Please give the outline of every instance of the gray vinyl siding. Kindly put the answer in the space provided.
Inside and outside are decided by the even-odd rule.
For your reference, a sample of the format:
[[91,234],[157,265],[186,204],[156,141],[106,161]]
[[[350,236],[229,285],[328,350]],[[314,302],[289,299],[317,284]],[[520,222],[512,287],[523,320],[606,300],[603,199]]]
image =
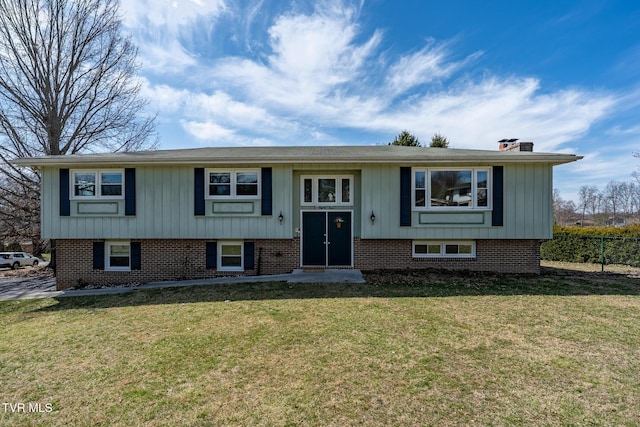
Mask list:
[[[59,204],[59,169],[55,167],[43,167],[42,180],[42,235],[46,238],[146,239],[150,238],[183,239],[213,239],[290,238],[297,237],[296,228],[300,228],[300,211],[315,208],[300,205],[300,175],[350,174],[354,176],[354,205],[320,209],[353,210],[354,236],[369,239],[545,239],[552,238],[552,165],[543,163],[510,163],[504,165],[504,226],[491,227],[491,210],[473,211],[466,221],[462,210],[452,211],[455,215],[447,215],[447,211],[412,211],[410,227],[400,227],[400,169],[399,165],[354,163],[341,165],[329,164],[300,165],[286,164],[264,165],[272,167],[273,210],[271,216],[262,216],[258,200],[250,213],[213,214],[213,200],[205,200],[205,216],[194,216],[194,167],[212,167],[208,164],[172,166],[136,166],[136,216],[124,216],[124,209],[119,206],[118,215],[78,215],[76,200],[71,202],[71,216],[60,217]],[[443,220],[459,222],[446,224],[437,222]],[[370,219],[372,212],[377,216],[373,224]],[[281,211],[284,218],[282,223],[277,219]],[[473,164],[468,166],[491,166],[486,164]]]
[[[213,200],[206,199],[207,215],[200,217],[194,216],[194,192],[193,187],[194,167],[182,166],[178,167],[164,166],[136,166],[136,191],[137,211],[135,216],[127,217],[120,215],[78,215],[73,199],[70,217],[60,217],[59,206],[59,168],[44,168],[43,175],[42,233],[45,238],[102,238],[109,239],[124,238],[128,239],[141,238],[178,238],[191,239],[198,238],[233,239],[256,238],[293,238],[290,225],[291,217],[284,212],[291,212],[291,168],[287,166],[273,167],[273,216],[260,216],[259,200],[254,202],[258,205],[251,214],[224,214],[214,215],[212,211]],[[286,218],[281,225],[277,218],[281,209]]]
[[[547,239],[552,237],[552,214],[551,210],[552,188],[552,173],[551,165],[541,164],[510,164],[504,166],[504,227],[491,227],[491,210],[468,211],[471,221],[445,224],[432,224],[420,223],[420,215],[442,217],[451,214],[464,217],[464,211],[458,210],[446,211],[412,210],[412,225],[408,227],[400,227],[400,175],[398,166],[365,166],[362,170],[362,205],[361,210],[362,238],[379,239],[403,238],[410,239]],[[373,224],[369,219],[372,210],[377,218]]]

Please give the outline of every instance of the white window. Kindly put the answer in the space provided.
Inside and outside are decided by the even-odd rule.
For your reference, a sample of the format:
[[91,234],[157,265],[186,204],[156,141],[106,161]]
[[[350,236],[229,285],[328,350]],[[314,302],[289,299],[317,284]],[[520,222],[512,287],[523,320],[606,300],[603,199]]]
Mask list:
[[430,241],[413,241],[413,257],[416,258],[475,258],[476,246],[475,241]]
[[227,198],[250,199],[255,199],[260,197],[260,169],[255,169],[239,170],[233,169],[207,169],[205,176],[205,185],[207,189],[206,197],[213,199]]
[[218,241],[217,255],[218,257],[217,263],[219,271],[244,271],[244,252],[243,254],[244,244],[242,241]]
[[131,268],[131,253],[130,242],[124,241],[107,241],[105,244],[105,269],[110,270],[129,271]]
[[301,176],[301,205],[353,205],[353,175],[331,175],[327,176]]
[[417,209],[485,209],[490,208],[490,170],[486,168],[477,168],[459,169],[449,168],[445,169],[439,168],[431,168],[429,169],[414,169],[412,178],[413,186],[413,206]]
[[72,171],[71,190],[71,198],[80,199],[89,198],[122,199],[124,196],[124,172],[121,170],[78,170]]

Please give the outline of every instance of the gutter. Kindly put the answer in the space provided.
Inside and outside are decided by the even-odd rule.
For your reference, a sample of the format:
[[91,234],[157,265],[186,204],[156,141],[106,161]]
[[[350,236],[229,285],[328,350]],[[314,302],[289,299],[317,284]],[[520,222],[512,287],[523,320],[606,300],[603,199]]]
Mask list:
[[137,158],[128,155],[107,157],[90,155],[58,156],[45,156],[15,159],[10,162],[19,166],[42,167],[85,166],[95,166],[156,165],[201,165],[248,164],[252,165],[279,164],[366,164],[400,164],[404,165],[439,164],[502,164],[525,163],[544,163],[556,165],[568,163],[583,159],[583,156],[568,154],[552,154],[538,153],[524,156],[520,153],[505,153],[501,155],[492,155],[473,157],[460,157],[454,156],[446,158],[439,157],[419,158],[414,157],[390,158],[361,158],[328,157],[316,159],[302,156],[282,158],[261,157],[257,158],[239,157],[210,158],[196,157],[172,158],[149,156],[141,156]]

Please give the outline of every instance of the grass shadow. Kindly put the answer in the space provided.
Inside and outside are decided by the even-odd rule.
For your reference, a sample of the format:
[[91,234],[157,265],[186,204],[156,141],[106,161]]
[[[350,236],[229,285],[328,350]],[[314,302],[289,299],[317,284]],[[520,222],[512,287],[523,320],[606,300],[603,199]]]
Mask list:
[[633,296],[640,295],[640,279],[612,273],[578,273],[568,270],[545,268],[541,275],[520,275],[462,272],[446,272],[429,270],[406,272],[371,272],[364,274],[368,282],[363,284],[343,283],[298,283],[272,282],[202,285],[156,289],[137,289],[125,294],[57,298],[57,303],[39,310],[52,311],[83,308],[104,308],[149,305],[238,301],[337,298],[385,298],[487,296],[543,295],[556,296],[601,295],[622,295]]

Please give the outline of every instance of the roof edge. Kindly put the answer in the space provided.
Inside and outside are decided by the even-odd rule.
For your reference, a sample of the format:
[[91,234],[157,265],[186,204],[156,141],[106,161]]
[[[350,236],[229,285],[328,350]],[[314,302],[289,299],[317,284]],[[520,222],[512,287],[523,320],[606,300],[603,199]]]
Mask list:
[[245,147],[162,150],[125,153],[108,153],[75,155],[43,156],[15,159],[11,162],[21,166],[42,167],[112,165],[116,166],[129,165],[182,165],[221,164],[316,164],[325,163],[404,164],[449,163],[541,163],[560,164],[573,162],[584,158],[575,154],[464,149],[448,149],[416,147],[372,146],[331,146],[289,147]]

